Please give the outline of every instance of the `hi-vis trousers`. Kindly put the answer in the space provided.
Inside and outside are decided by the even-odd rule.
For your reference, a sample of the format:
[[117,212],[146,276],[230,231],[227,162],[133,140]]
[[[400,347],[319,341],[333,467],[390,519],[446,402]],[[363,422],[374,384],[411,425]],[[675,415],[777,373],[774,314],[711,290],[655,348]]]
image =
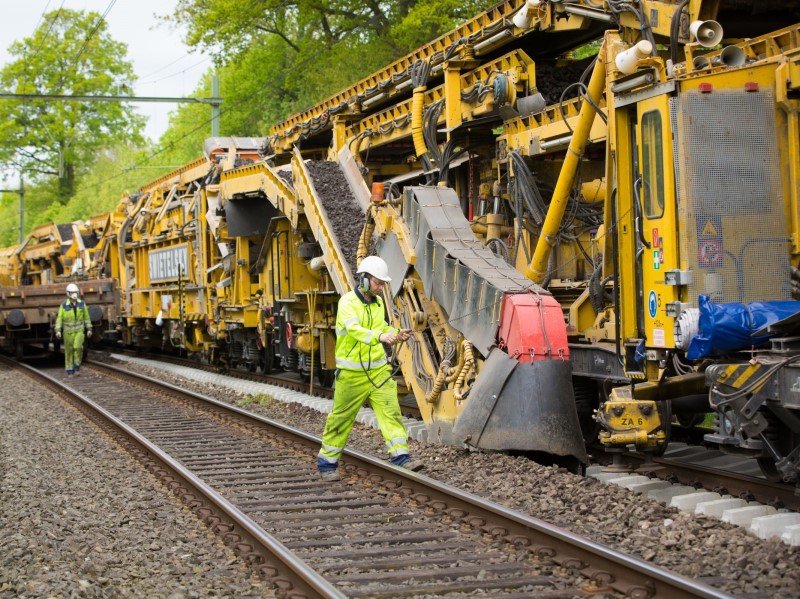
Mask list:
[[397,396],[397,384],[391,376],[391,367],[387,365],[367,371],[340,370],[336,380],[333,404],[333,409],[327,418],[322,438],[322,444],[317,461],[319,470],[332,470],[336,468],[353,426],[358,412],[367,398],[375,414],[389,454],[394,458],[409,454],[407,432],[403,423]]
[[63,335],[63,344],[65,359],[65,370],[72,370],[76,366],[80,366],[82,360],[84,347],[85,333],[82,329],[75,331],[65,331]]

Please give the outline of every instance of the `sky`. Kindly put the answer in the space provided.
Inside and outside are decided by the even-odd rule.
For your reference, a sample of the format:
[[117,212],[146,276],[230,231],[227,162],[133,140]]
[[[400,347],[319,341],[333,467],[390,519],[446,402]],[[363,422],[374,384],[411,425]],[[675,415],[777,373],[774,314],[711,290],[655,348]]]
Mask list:
[[[111,4],[106,20],[111,37],[127,44],[129,59],[139,80],[135,88],[135,96],[181,97],[191,95],[204,72],[212,66],[211,59],[195,51],[189,54],[189,48],[183,44],[183,32],[156,18],[171,13],[178,0],[25,0],[21,2],[5,0],[0,2],[3,12],[0,21],[0,68],[11,60],[7,51],[12,42],[32,35],[44,12],[57,11],[61,5],[68,9],[94,11],[102,15]],[[168,127],[168,113],[179,105],[170,103],[138,103],[133,105],[137,111],[148,119],[145,134],[156,142]]]

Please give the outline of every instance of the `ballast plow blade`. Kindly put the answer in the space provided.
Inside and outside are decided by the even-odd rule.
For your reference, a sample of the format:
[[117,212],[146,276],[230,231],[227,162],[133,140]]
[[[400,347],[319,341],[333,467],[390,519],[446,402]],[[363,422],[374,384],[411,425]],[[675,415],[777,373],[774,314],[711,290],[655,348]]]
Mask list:
[[490,354],[472,388],[464,409],[456,420],[453,433],[456,440],[478,449],[497,450],[536,451],[565,457],[572,456],[585,464],[587,457],[582,440],[571,381],[571,366],[567,360],[543,360],[525,363],[512,358],[502,350],[494,349]]

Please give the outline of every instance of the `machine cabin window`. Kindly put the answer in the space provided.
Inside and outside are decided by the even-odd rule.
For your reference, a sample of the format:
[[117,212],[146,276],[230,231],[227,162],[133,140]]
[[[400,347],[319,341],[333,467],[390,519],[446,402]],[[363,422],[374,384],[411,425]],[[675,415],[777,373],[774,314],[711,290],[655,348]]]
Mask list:
[[641,122],[642,140],[642,188],[645,214],[648,219],[658,218],[663,215],[665,202],[663,153],[662,146],[662,120],[660,111],[651,111],[644,114]]

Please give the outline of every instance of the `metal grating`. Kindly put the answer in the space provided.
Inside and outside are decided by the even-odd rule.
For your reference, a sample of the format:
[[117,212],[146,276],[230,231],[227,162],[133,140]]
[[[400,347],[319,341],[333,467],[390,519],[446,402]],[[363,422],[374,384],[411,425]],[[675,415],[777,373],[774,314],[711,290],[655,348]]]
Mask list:
[[422,281],[425,293],[439,303],[447,315],[451,325],[470,339],[477,351],[486,356],[490,347],[494,344],[504,292],[519,293],[530,289],[543,293],[548,293],[535,285],[498,257],[476,239],[461,209],[459,201],[452,189],[413,187],[407,189],[404,201],[404,216],[411,230],[411,236],[417,258],[416,269]]
[[696,305],[698,294],[708,294],[717,302],[744,302],[791,299],[788,228],[784,212],[775,120],[775,105],[771,89],[754,93],[738,90],[722,90],[711,93],[689,92],[679,95],[677,104],[678,208],[683,230],[681,250],[688,267],[694,274],[689,289],[690,301]]

